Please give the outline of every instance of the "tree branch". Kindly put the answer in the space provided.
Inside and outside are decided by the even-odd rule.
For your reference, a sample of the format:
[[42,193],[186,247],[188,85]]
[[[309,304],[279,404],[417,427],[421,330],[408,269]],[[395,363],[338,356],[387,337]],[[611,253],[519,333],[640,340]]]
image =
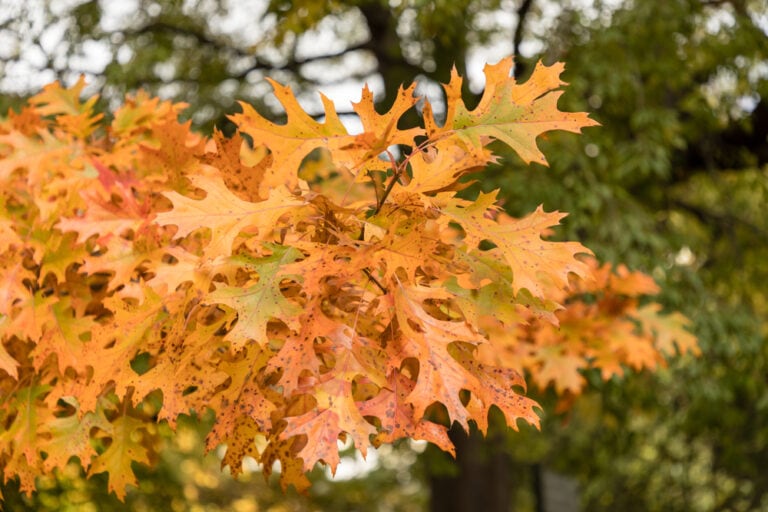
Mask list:
[[232,53],[234,56],[250,60],[252,64],[236,74],[232,74],[230,78],[243,79],[251,72],[260,70],[267,71],[290,71],[299,73],[301,67],[309,63],[338,58],[353,52],[362,50],[375,51],[373,40],[352,45],[338,51],[299,59],[289,59],[282,65],[261,60],[253,53],[210,36],[199,30],[183,27],[162,21],[155,21],[135,30],[121,32],[125,36],[134,37],[147,34],[168,33],[190,37],[196,40],[198,44],[209,47],[218,52]]
[[163,21],[154,21],[151,23],[147,24],[136,30],[128,30],[120,31],[125,36],[138,36],[147,34],[162,33],[167,33],[192,37],[201,45],[208,46],[218,51],[230,52],[240,57],[255,58],[253,54],[236,46],[224,43],[211,37],[199,30],[195,30],[191,28],[182,27]]
[[262,62],[257,61],[252,65],[240,72],[232,76],[232,78],[239,79],[245,78],[250,72],[259,70],[282,71],[291,71],[296,73],[300,73],[300,69],[303,65],[314,62],[338,58],[352,52],[363,50],[370,50],[370,42],[366,42],[350,46],[340,51],[298,59],[291,60],[281,65],[266,64]]
[[523,0],[517,11],[518,18],[513,37],[513,45],[512,52],[515,59],[515,76],[521,76],[527,67],[520,56],[519,48],[522,42],[523,34],[525,26],[525,22],[528,14],[532,6],[534,0]]
[[675,207],[682,209],[690,213],[702,222],[706,224],[715,223],[720,226],[727,228],[731,227],[735,224],[741,225],[749,230],[756,236],[764,241],[768,241],[768,231],[757,225],[743,218],[727,213],[714,212],[700,206],[692,204],[680,199],[671,199],[670,204]]

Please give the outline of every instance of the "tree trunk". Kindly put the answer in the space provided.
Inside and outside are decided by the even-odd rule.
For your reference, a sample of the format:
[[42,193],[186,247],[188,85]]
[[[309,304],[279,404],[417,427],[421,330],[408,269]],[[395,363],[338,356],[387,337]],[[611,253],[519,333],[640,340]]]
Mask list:
[[450,429],[449,435],[456,447],[455,471],[448,475],[444,474],[430,475],[431,496],[430,509],[434,512],[508,512],[512,510],[512,497],[513,483],[510,476],[511,459],[504,448],[505,440],[504,433],[496,429],[489,430],[489,435],[486,439],[474,428],[469,435],[457,424]]
[[537,512],[577,512],[580,508],[580,495],[577,482],[572,478],[556,473],[540,463],[524,462],[514,459],[507,447],[509,432],[503,423],[495,425],[492,421],[486,438],[474,428],[469,435],[455,423],[448,433],[456,448],[456,459],[435,449],[433,460],[439,458],[439,462],[427,466],[431,493],[429,509],[433,512],[514,512],[517,506]]

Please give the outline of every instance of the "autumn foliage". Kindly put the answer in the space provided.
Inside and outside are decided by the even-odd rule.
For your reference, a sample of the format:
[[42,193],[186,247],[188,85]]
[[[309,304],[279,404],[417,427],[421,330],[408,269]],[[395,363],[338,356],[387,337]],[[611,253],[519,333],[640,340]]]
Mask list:
[[[255,458],[269,474],[280,460],[282,482],[303,489],[309,484],[304,474],[319,461],[335,469],[339,461],[337,440],[349,438],[364,455],[368,447],[407,437],[426,440],[452,452],[446,428],[453,422],[486,430],[489,408],[498,406],[513,429],[519,419],[537,425],[536,403],[525,395],[524,373],[539,387],[577,395],[584,385],[583,370],[597,368],[605,379],[630,369],[653,368],[674,352],[697,350],[679,315],[660,315],[658,306],[640,299],[658,290],[649,276],[597,264],[580,243],[545,240],[565,214],[539,209],[520,219],[511,218],[496,204],[496,193],[482,193],[472,201],[458,196],[467,174],[481,171],[496,158],[489,146],[494,140],[509,146],[526,162],[546,163],[535,139],[549,130],[579,131],[596,123],[583,114],[558,111],[562,65],[537,66],[531,78],[520,85],[510,76],[511,58],[486,68],[486,89],[478,106],[470,111],[461,100],[462,79],[454,74],[446,86],[445,123],[437,122],[429,102],[414,97],[414,85],[401,90],[389,111],[379,114],[367,87],[355,107],[362,133],[350,135],[327,98],[322,123],[304,112],[289,88],[271,83],[288,116],[284,125],[268,121],[247,104],[231,118],[239,130],[233,137],[197,135],[177,119],[183,107],[138,93],[116,111],[110,123],[94,111],[95,98],[81,102],[82,81],[69,90],[53,84],[0,124],[0,461],[4,479],[20,478],[22,490],[32,492],[36,476],[62,467],[75,456],[89,473],[109,472],[109,487],[120,499],[136,481],[131,462],[154,462],[158,421],[174,426],[179,415],[216,412],[206,448],[227,445],[222,465],[239,474],[244,456]],[[398,121],[422,100],[423,127],[403,129]]]

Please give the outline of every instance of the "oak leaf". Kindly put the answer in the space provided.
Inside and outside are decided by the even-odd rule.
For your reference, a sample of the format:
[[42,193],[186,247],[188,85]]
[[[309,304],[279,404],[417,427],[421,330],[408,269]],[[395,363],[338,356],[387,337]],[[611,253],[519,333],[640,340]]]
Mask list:
[[234,239],[244,230],[257,228],[259,240],[267,240],[275,229],[278,219],[291,209],[304,205],[304,202],[291,194],[282,186],[271,189],[266,200],[254,203],[240,199],[228,189],[221,178],[202,175],[193,175],[188,178],[197,187],[207,192],[205,198],[198,200],[187,197],[175,192],[166,192],[165,196],[173,202],[173,210],[159,213],[156,218],[157,223],[161,225],[173,224],[179,228],[174,237],[180,238],[200,228],[209,228],[211,232],[211,239],[205,250],[209,258],[232,255]]
[[525,83],[519,85],[511,75],[513,58],[508,57],[495,64],[487,64],[484,69],[486,79],[485,90],[478,105],[471,111],[467,109],[462,99],[462,80],[453,68],[450,83],[444,86],[447,98],[446,122],[439,128],[433,117],[431,107],[425,107],[424,115],[427,132],[431,137],[451,131],[474,146],[483,146],[482,137],[488,137],[502,141],[512,148],[526,163],[534,162],[547,165],[546,159],[537,147],[536,140],[540,134],[554,130],[564,130],[578,133],[582,128],[599,124],[587,117],[586,113],[563,112],[558,110],[557,103],[563,91],[555,90],[565,84],[559,77],[565,66],[561,63],[556,63],[551,66],[544,66],[541,62],[537,63],[531,76]]
[[407,437],[431,442],[445,451],[455,455],[455,448],[449,437],[446,426],[423,419],[416,420],[413,405],[406,399],[413,392],[414,382],[398,371],[392,371],[387,380],[387,385],[373,398],[357,405],[362,415],[377,418],[380,422],[380,431],[373,442],[377,446],[382,443],[389,443]]
[[0,318],[0,370],[4,370],[8,375],[14,379],[18,379],[18,368],[20,364],[6,349],[4,342],[5,338],[5,331],[7,328],[8,319],[5,315]]
[[490,218],[496,209],[495,204],[496,192],[487,194],[480,194],[475,202],[461,202],[454,200],[445,204],[441,209],[444,213],[461,225],[465,233],[464,241],[470,249],[478,247],[480,243],[487,240],[497,246],[491,251],[498,251],[512,270],[513,276],[512,286],[515,292],[525,288],[535,297],[545,297],[545,281],[551,281],[559,289],[565,288],[568,284],[568,274],[573,273],[585,279],[589,274],[590,270],[586,264],[575,258],[576,254],[591,254],[590,250],[576,242],[550,242],[542,239],[542,234],[546,233],[550,227],[557,225],[565,215],[558,212],[546,213],[540,205],[535,212],[521,219],[502,224]]
[[86,84],[82,74],[75,85],[69,88],[62,88],[58,81],[44,87],[42,92],[30,98],[29,103],[34,106],[36,112],[42,116],[53,116],[57,124],[67,131],[80,138],[84,138],[90,135],[97,127],[97,123],[103,118],[103,114],[94,114],[94,108],[98,100],[98,96],[93,96],[84,102],[80,100],[81,93]]
[[430,314],[424,309],[424,301],[438,301],[450,299],[451,295],[443,289],[409,285],[398,283],[395,288],[393,304],[397,317],[400,335],[389,349],[392,354],[394,369],[398,367],[403,359],[412,357],[419,361],[419,368],[415,386],[407,400],[414,406],[416,420],[423,418],[425,410],[435,401],[445,405],[451,422],[457,421],[468,429],[469,414],[460,399],[460,390],[465,389],[472,389],[480,386],[476,378],[451,355],[448,347],[455,341],[479,342],[481,337],[462,320],[456,321],[441,320]]
[[41,450],[48,454],[42,465],[46,471],[51,471],[56,468],[64,467],[71,457],[76,456],[84,468],[88,470],[92,457],[97,455],[91,443],[91,432],[95,427],[107,432],[112,428],[101,408],[83,415],[79,414],[79,405],[73,397],[64,397],[60,399],[75,410],[74,414],[53,418],[46,422],[41,429],[41,434],[49,437],[40,443]]
[[118,499],[124,500],[128,484],[138,488],[138,482],[131,466],[134,461],[145,464],[150,464],[148,449],[142,444],[142,438],[145,427],[144,422],[130,416],[121,415],[114,419],[109,426],[107,433],[110,438],[111,442],[104,452],[98,455],[91,464],[88,475],[104,472],[108,472],[108,490],[115,493]]
[[41,368],[45,360],[50,356],[56,356],[59,372],[63,374],[68,367],[72,368],[79,373],[86,371],[83,353],[84,345],[96,324],[92,317],[78,317],[71,304],[71,298],[66,296],[55,302],[45,306],[45,319],[42,335],[39,339],[33,352],[36,367]]
[[237,314],[237,320],[235,325],[226,336],[235,349],[240,349],[249,339],[261,344],[267,343],[266,330],[269,321],[276,319],[281,320],[294,329],[299,327],[298,316],[303,310],[284,297],[280,290],[281,281],[287,277],[281,270],[286,265],[304,256],[301,252],[291,247],[271,245],[272,255],[259,258],[251,258],[243,256],[234,258],[241,267],[257,274],[257,280],[255,284],[247,286],[221,286],[206,296],[204,302],[210,304],[223,304],[233,309]]
[[298,330],[290,333],[284,340],[276,355],[268,361],[265,367],[267,372],[274,373],[280,373],[280,383],[286,396],[290,396],[302,387],[304,374],[315,375],[319,374],[320,364],[316,351],[316,346],[320,339],[330,335],[339,328],[339,323],[325,314],[319,301],[315,299],[312,303],[305,305],[305,311],[297,317]]
[[459,184],[459,179],[468,173],[480,170],[489,163],[494,162],[495,158],[492,153],[482,146],[456,144],[455,140],[444,138],[423,150],[416,153],[410,157],[409,161],[411,172],[411,179],[403,188],[404,192],[426,194],[453,189],[459,189],[466,185]]
[[311,470],[318,460],[325,462],[334,474],[339,461],[339,456],[336,441],[344,434],[350,435],[356,447],[365,456],[370,442],[368,437],[376,433],[376,429],[365,420],[352,397],[351,388],[352,384],[345,380],[329,379],[316,387],[314,393],[317,403],[316,408],[300,416],[286,418],[287,425],[281,436],[288,438],[303,434],[307,436],[307,442],[297,454],[303,459],[305,472]]
[[657,304],[649,304],[637,310],[635,317],[641,321],[645,333],[655,337],[655,346],[662,352],[668,355],[674,355],[677,351],[681,354],[690,353],[698,356],[700,353],[695,336],[686,329],[690,324],[690,320],[678,312],[674,312],[664,315],[660,314],[661,306]]
[[160,326],[167,318],[166,306],[175,297],[171,295],[162,297],[145,285],[142,289],[145,293],[143,302],[136,304],[134,300],[126,301],[116,296],[105,299],[104,304],[114,315],[109,321],[94,326],[91,340],[83,345],[83,364],[90,366],[92,370],[89,380],[79,383],[78,400],[84,412],[95,410],[98,397],[106,385],[114,382],[116,394],[120,397],[125,396],[135,373],[130,364],[136,355],[153,347],[152,343],[161,331]]
[[222,468],[229,466],[232,476],[236,477],[243,472],[243,459],[247,456],[251,457],[257,460],[261,457],[254,440],[258,436],[263,435],[257,424],[250,416],[244,415],[237,415],[232,418],[233,424],[227,435],[223,440],[226,444],[226,451],[222,459],[221,464]]
[[314,148],[332,145],[339,147],[350,144],[355,140],[347,131],[336,113],[333,103],[326,96],[320,95],[325,111],[325,120],[321,123],[317,122],[302,109],[290,88],[269,80],[278,99],[285,109],[288,119],[286,124],[278,125],[264,118],[250,105],[241,102],[243,113],[230,116],[231,120],[237,125],[240,131],[252,137],[257,144],[266,146],[271,153],[272,165],[265,169],[258,191],[258,196],[266,197],[271,189],[278,186],[284,186],[291,190],[298,184],[298,174],[301,162]]

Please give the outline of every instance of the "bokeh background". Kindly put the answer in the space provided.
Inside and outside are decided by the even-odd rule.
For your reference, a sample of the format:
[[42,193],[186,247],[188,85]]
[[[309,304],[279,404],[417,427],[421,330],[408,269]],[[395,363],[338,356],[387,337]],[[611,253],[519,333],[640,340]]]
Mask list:
[[552,167],[526,166],[510,153],[473,190],[500,188],[506,209],[519,216],[538,206],[571,212],[557,236],[584,242],[603,261],[620,262],[653,275],[662,287],[661,303],[689,316],[703,352],[700,358],[676,358],[663,370],[605,382],[589,374],[590,390],[564,407],[549,391],[535,393],[547,410],[541,432],[523,427],[519,434],[495,427],[486,440],[453,432],[467,455],[457,462],[424,444],[409,442],[379,449],[365,461],[348,450],[336,478],[316,467],[311,495],[284,494],[256,470],[236,482],[220,470],[216,452],[203,456],[201,444],[210,418],[182,423],[176,435],[167,430],[158,469],[136,468],[142,482],[123,505],[107,493],[99,475],[87,481],[74,462],[66,471],[40,478],[38,493],[31,498],[20,496],[13,482],[2,484],[6,510],[59,511],[303,511],[307,510],[568,512],[575,511],[768,511],[768,214],[768,4],[763,0],[304,0],[0,0],[0,113],[21,106],[27,97],[55,79],[70,85],[84,73],[90,94],[100,93],[102,109],[112,109],[138,88],[191,105],[185,115],[202,131],[234,129],[227,119],[242,99],[279,120],[281,116],[265,76],[292,85],[307,110],[322,114],[317,90],[331,96],[339,112],[348,112],[368,82],[384,110],[400,83],[420,82],[418,92],[438,104],[453,65],[467,78],[466,101],[471,105],[483,88],[483,64],[516,54],[515,76],[524,81],[537,61],[566,61],[565,79],[570,85],[560,108],[590,112],[603,126],[580,135],[556,133],[540,141]]

